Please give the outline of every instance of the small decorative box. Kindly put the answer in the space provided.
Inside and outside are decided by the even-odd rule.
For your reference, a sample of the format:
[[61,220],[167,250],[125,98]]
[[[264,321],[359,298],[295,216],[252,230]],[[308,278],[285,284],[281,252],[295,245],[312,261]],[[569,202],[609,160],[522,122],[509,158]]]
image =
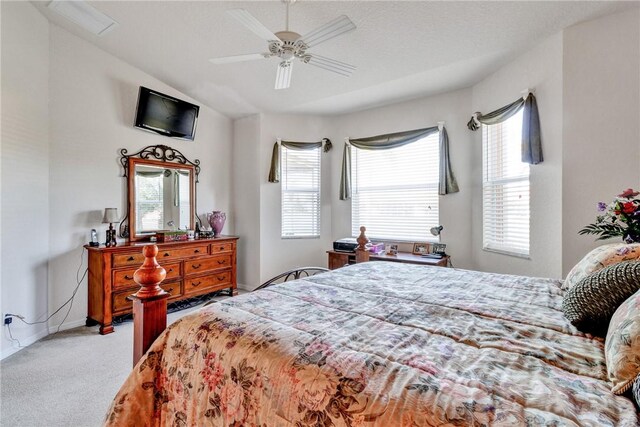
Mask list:
[[166,242],[180,241],[184,241],[188,240],[188,235],[186,231],[164,231],[156,233],[157,241],[161,243]]

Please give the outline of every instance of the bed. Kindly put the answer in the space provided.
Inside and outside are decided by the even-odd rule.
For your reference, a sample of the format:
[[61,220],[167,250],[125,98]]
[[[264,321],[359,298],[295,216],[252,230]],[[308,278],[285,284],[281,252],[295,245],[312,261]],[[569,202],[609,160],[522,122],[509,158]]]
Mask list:
[[561,310],[562,292],[559,281],[446,268],[382,262],[367,262],[275,286],[213,304],[175,322],[155,342],[120,389],[107,415],[106,425],[245,426],[372,426],[549,425],[638,426],[640,419],[630,398],[612,395],[606,376],[603,340],[579,332],[565,318]]

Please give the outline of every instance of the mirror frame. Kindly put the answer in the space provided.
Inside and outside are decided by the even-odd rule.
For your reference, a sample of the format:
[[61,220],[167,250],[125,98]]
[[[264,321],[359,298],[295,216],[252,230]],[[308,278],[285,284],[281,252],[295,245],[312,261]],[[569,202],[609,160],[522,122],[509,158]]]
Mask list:
[[[127,213],[120,225],[120,237],[128,237],[130,241],[136,241],[147,240],[151,234],[139,235],[136,234],[135,222],[135,166],[141,164],[173,169],[186,169],[190,171],[190,194],[192,202],[190,216],[190,229],[194,229],[197,221],[199,225],[199,219],[196,214],[197,210],[196,184],[199,182],[200,160],[189,161],[181,152],[165,145],[158,145],[154,146],[148,146],[137,152],[129,155],[126,149],[120,149],[120,162],[124,170],[123,177],[127,179]],[[127,226],[124,224],[128,225],[129,230],[126,231]]]

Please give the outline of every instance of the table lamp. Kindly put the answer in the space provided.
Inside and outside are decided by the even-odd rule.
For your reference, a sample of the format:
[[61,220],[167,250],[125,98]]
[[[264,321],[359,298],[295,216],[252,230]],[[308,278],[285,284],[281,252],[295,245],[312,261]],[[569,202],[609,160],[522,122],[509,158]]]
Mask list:
[[440,235],[443,229],[443,227],[444,226],[440,225],[436,227],[432,227],[430,230],[430,232],[433,236],[437,236],[436,237]]
[[109,247],[116,246],[116,241],[115,230],[113,227],[113,223],[117,223],[121,221],[119,221],[117,212],[117,208],[105,208],[104,215],[102,223],[109,223],[109,228],[106,232],[106,239],[105,246]]

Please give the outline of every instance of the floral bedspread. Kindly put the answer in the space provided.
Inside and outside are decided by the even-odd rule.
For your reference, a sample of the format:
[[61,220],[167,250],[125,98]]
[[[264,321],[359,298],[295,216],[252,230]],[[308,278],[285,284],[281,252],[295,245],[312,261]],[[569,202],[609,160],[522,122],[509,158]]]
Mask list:
[[576,426],[638,426],[640,420],[630,399],[612,394],[606,376],[603,340],[580,333],[564,318],[561,309],[562,292],[559,281],[385,262],[368,262],[214,303],[172,324],[136,366],[114,400],[105,420],[107,426],[406,426]]

